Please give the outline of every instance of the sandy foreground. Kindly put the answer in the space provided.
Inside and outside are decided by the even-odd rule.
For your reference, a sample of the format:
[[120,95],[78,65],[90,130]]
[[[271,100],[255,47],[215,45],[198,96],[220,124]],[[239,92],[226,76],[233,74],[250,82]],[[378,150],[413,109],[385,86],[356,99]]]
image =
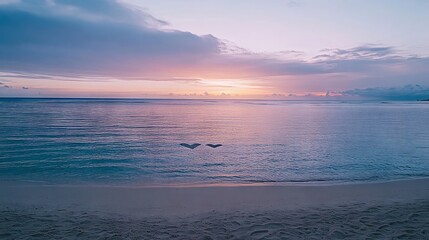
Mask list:
[[429,239],[429,179],[421,179],[375,183],[321,186],[220,186],[166,187],[123,187],[101,186],[49,186],[0,183],[0,239],[34,238],[39,239],[65,238],[94,239],[100,238],[127,239],[345,239]]

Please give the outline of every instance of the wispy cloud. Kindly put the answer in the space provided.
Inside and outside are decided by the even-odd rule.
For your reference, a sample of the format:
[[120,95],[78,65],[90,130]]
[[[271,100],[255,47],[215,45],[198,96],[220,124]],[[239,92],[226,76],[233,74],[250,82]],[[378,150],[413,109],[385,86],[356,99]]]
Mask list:
[[407,86],[400,87],[388,88],[384,88],[380,87],[376,88],[354,89],[354,90],[343,91],[342,94],[350,96],[357,96],[367,98],[379,99],[392,100],[422,100],[429,99],[429,86],[413,85],[405,85]]
[[5,83],[0,81],[0,88],[10,88],[10,86]]
[[302,4],[301,3],[295,0],[289,0],[287,4],[288,7],[293,8],[298,7]]
[[349,49],[326,49],[322,50],[323,54],[318,55],[313,58],[319,60],[341,60],[364,59],[378,59],[388,57],[393,57],[397,54],[397,50],[392,47],[379,45],[370,44],[368,45],[364,45]]

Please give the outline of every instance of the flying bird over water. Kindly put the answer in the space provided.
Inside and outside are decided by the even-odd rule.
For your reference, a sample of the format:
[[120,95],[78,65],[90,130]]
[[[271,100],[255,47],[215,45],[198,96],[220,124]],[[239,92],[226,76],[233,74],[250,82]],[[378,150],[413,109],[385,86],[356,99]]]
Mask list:
[[197,147],[201,145],[202,144],[196,143],[190,144],[184,143],[180,143],[181,146],[191,149],[195,149]]
[[222,144],[206,144],[206,146],[208,146],[212,148],[216,148],[222,146]]

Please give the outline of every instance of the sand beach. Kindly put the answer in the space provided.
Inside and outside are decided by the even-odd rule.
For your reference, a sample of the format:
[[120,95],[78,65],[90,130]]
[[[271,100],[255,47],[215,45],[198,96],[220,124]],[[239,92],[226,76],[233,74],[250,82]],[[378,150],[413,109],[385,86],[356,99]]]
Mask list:
[[28,184],[2,184],[0,188],[0,210],[1,214],[0,229],[2,239],[28,238],[35,239],[70,238],[89,239],[98,238],[127,239],[346,239],[427,239],[429,235],[429,179],[420,179],[375,183],[364,183],[333,185],[305,185],[271,186],[267,185],[203,186],[132,187],[96,186],[55,186]]

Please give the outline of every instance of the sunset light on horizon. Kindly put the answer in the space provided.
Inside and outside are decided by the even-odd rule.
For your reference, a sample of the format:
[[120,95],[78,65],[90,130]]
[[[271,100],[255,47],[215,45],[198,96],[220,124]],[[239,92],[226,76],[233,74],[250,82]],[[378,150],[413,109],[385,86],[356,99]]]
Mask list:
[[[383,99],[416,100],[428,93],[429,55],[429,36],[425,24],[429,19],[425,11],[429,6],[426,1],[390,1],[364,2],[353,0],[345,2],[339,0],[327,2],[302,0],[239,1],[188,1],[184,4],[169,1],[107,0],[98,1],[40,0],[0,0],[0,34],[5,37],[0,38],[0,97],[110,97],[133,98],[245,98],[268,99]],[[386,3],[381,11],[378,7],[382,2]]]

